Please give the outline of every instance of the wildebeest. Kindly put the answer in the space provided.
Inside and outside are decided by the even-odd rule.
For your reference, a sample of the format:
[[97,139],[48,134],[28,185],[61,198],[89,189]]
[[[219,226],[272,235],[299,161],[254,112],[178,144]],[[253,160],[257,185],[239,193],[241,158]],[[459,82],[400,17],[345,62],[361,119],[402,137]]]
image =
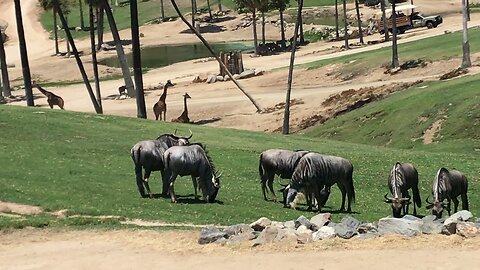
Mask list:
[[[345,199],[348,194],[348,206],[347,211],[351,213],[351,204],[355,199],[355,192],[353,182],[353,166],[349,160],[340,157],[323,155],[316,153],[308,153],[303,156],[296,167],[290,181],[290,187],[287,194],[286,203],[288,206],[295,198],[297,192],[302,190],[306,192],[308,198],[309,193],[314,195],[318,204],[317,210],[320,211],[322,204],[326,204],[325,195],[328,199],[329,188],[336,183],[342,194],[342,202],[340,211],[345,211]],[[328,189],[324,190],[325,186]]]
[[408,163],[401,163],[397,162],[392,169],[389,176],[388,181],[388,186],[391,193],[393,197],[387,197],[388,192],[384,197],[386,203],[391,203],[392,211],[393,216],[397,218],[401,216],[402,209],[404,215],[408,213],[408,207],[411,198],[408,191],[410,189],[412,189],[414,206],[414,210],[413,214],[416,215],[416,206],[421,207],[421,200],[418,187],[418,173],[416,169],[412,164]]
[[[459,202],[457,198],[460,194],[462,201],[462,207],[465,211],[469,209],[468,204],[468,199],[467,195],[468,187],[468,182],[466,176],[461,172],[457,170],[452,170],[450,171],[445,168],[440,168],[437,173],[433,182],[432,189],[433,199],[434,199],[433,203],[428,201],[428,197],[426,200],[427,204],[427,209],[432,209],[432,214],[436,216],[437,218],[441,218],[444,208],[446,208],[450,216],[450,206],[452,199],[454,203],[454,212],[457,212]],[[447,205],[442,201],[447,200]]]
[[[179,137],[174,134],[164,134],[153,140],[140,141],[133,146],[131,150],[131,156],[135,165],[136,181],[140,195],[144,198],[148,196],[145,193],[145,187],[149,196],[151,196],[150,186],[149,188],[148,180],[152,171],[160,171],[162,178],[162,194],[167,194],[168,188],[168,179],[166,179],[164,172],[164,166],[163,155],[166,150],[172,146],[185,145],[189,145],[189,140],[193,135],[190,130],[190,137]],[[142,176],[142,167],[145,172],[144,179]]]
[[197,198],[197,183],[200,190],[202,191],[203,199],[211,203],[214,203],[220,187],[220,178],[221,174],[217,175],[214,165],[204,147],[200,144],[193,144],[186,146],[173,146],[165,151],[164,156],[166,174],[169,175],[169,192],[172,203],[177,201],[174,189],[174,183],[178,175],[182,176],[191,175],[194,188],[195,198]]
[[275,203],[277,200],[273,187],[273,183],[275,175],[279,175],[283,179],[290,179],[297,164],[301,157],[305,155],[309,151],[301,151],[303,150],[294,151],[278,149],[270,149],[265,151],[260,154],[259,163],[259,173],[261,181],[262,192],[265,200],[267,200],[266,192],[267,190],[267,183],[269,189],[273,196]]

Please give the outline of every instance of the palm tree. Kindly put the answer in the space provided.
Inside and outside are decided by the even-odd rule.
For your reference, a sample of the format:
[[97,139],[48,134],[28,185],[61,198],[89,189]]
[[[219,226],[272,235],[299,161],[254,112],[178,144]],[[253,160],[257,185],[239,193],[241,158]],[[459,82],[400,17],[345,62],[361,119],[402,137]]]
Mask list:
[[89,5],[89,26],[91,46],[92,63],[93,67],[94,74],[94,78],[96,94],[96,98],[99,108],[99,114],[102,114],[103,112],[101,97],[100,85],[98,69],[98,64],[96,54],[95,34],[94,23],[94,7],[98,7],[102,3],[98,0],[87,0]]
[[345,32],[344,37],[345,45],[345,49],[350,49],[349,46],[348,24],[347,19],[346,0],[343,0],[343,7],[344,25],[344,30]]
[[130,0],[130,6],[131,28],[132,44],[133,60],[134,76],[136,89],[137,115],[138,118],[147,118],[144,94],[142,73],[141,60],[140,48],[139,33],[138,19],[137,0]]
[[81,74],[91,100],[94,107],[96,113],[101,113],[100,107],[96,100],[95,96],[92,89],[82,62],[77,49],[73,38],[70,32],[68,24],[66,19],[64,16],[62,9],[59,4],[59,0],[53,0],[53,4],[54,4],[57,11],[63,27],[65,31],[67,38],[67,42],[71,45],[72,49],[74,55]]
[[252,17],[253,35],[254,40],[255,54],[258,55],[259,53],[258,41],[256,25],[256,19],[257,21],[256,15],[259,5],[259,1],[257,0],[233,0],[237,7],[241,9],[244,8],[250,12],[252,13]]
[[338,0],[335,0],[335,24],[336,38],[337,42],[339,39],[339,21],[338,4]]
[[282,131],[283,134],[289,134],[289,126],[290,106],[290,101],[291,91],[293,76],[293,70],[295,58],[295,54],[297,42],[299,27],[302,22],[301,21],[303,4],[303,0],[298,0],[298,4],[297,17],[295,25],[293,41],[289,69],[288,82],[287,86],[286,99],[285,104],[284,119]]
[[22,72],[24,81],[25,93],[27,104],[27,106],[34,106],[33,94],[32,90],[30,70],[29,65],[27,49],[26,45],[23,25],[23,21],[21,9],[20,0],[14,0],[15,10],[16,14],[16,18],[17,30],[19,42],[20,52],[22,67]]
[[[300,14],[300,18],[296,18],[300,20],[299,23],[299,30],[300,44],[305,44],[304,34],[303,29],[303,18],[302,14]],[[299,1],[297,0],[297,5],[300,6]]]
[[269,0],[257,0],[259,1],[259,5],[258,9],[261,13],[262,19],[262,44],[265,45],[265,13],[269,11],[270,7],[270,5]]
[[273,9],[277,9],[279,11],[281,26],[281,44],[282,50],[285,50],[286,48],[285,32],[284,21],[284,12],[289,4],[289,0],[271,0],[271,5]]
[[212,48],[201,34],[190,24],[188,22],[182,14],[175,1],[176,0],[171,0],[172,5],[175,10],[177,14],[181,19],[190,29],[201,41],[204,45],[209,51],[219,64],[226,72],[229,77],[235,84],[244,95],[250,100],[257,110],[257,112],[261,112],[261,108],[256,102],[243,88],[233,76],[225,65],[220,59],[216,53],[214,52]]
[[192,25],[195,29],[195,16],[196,12],[195,7],[195,0],[191,0],[191,11],[192,21]]
[[209,14],[210,20],[213,18],[210,4],[210,0],[207,0],[207,6]]
[[[100,4],[97,9],[97,36],[98,40],[97,42],[97,46],[96,50],[99,51],[101,48],[103,44],[104,23],[104,13],[105,15],[103,4]],[[102,0],[99,0],[100,3],[102,3]]]
[[222,11],[222,7],[221,0],[218,0],[218,7],[219,11]]
[[52,9],[53,23],[54,38],[55,48],[55,55],[57,55],[61,52],[59,52],[58,39],[57,20],[57,14],[56,10],[53,5],[53,1],[51,0],[39,0],[40,4],[41,7],[46,11]]
[[359,6],[358,0],[355,0],[355,5],[357,18],[359,33],[359,40],[361,44],[364,44],[363,33],[362,28],[362,24],[360,15]]
[[114,41],[116,46],[117,54],[121,68],[127,91],[128,97],[135,97],[135,91],[129,68],[125,54],[123,48],[119,34],[113,14],[109,4],[107,0],[103,0],[103,8],[107,16]]
[[461,68],[466,68],[471,67],[470,50],[469,42],[468,37],[468,15],[467,4],[466,0],[462,0],[462,5],[463,25],[463,41],[462,46],[463,50],[463,54]]
[[160,0],[160,4],[161,16],[162,21],[166,20],[165,19],[164,4],[163,0]]
[[387,0],[380,0],[381,5],[382,15],[383,29],[385,37],[385,41],[388,41],[390,39],[389,34],[386,15],[385,9],[386,11],[386,6],[385,1]]
[[391,0],[392,4],[392,63],[390,67],[395,68],[399,67],[398,50],[397,37],[397,30],[396,17],[397,19],[396,12],[396,0]]
[[83,7],[82,0],[78,0],[79,4],[80,18],[80,22],[81,26],[80,26],[82,30],[85,28],[84,21]]
[[[1,76],[3,84],[3,93],[5,97],[9,97],[11,96],[11,92],[9,78],[7,67],[6,56],[4,47],[4,43],[1,32],[0,34],[0,60]],[[0,88],[0,96],[2,92]]]

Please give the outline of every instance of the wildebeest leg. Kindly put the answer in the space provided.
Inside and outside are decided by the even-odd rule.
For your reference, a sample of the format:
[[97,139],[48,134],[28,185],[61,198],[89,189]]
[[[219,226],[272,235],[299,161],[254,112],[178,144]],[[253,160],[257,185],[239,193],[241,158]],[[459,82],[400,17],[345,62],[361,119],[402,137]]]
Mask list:
[[458,207],[459,201],[455,196],[453,199],[452,197],[452,200],[454,204],[454,212],[455,214],[458,210]]
[[191,176],[194,189],[194,192],[195,200],[198,200],[197,189],[197,178],[195,176]]
[[[343,212],[345,211],[345,207],[346,193],[346,188],[342,185],[339,183],[337,183],[337,185],[339,188],[342,194],[342,201],[340,211]],[[349,202],[349,209],[347,210],[351,211],[350,204]]]
[[[404,213],[402,214],[407,215],[409,210],[409,206],[410,200],[408,201],[403,204],[404,206]],[[408,191],[404,193],[402,193],[402,198],[409,198],[409,199],[411,198],[408,192]],[[414,208],[415,210],[415,205]],[[415,211],[414,213],[416,214]]]
[[462,209],[465,210],[469,210],[468,202],[468,198],[466,193],[462,194],[461,193],[462,205]]
[[277,198],[274,191],[273,186],[274,177],[275,177],[274,173],[269,173],[268,175],[267,173],[268,180],[267,182],[269,189],[273,196],[273,201],[276,202],[277,202]]
[[451,199],[449,198],[447,198],[447,208],[448,214],[450,217],[451,211]]
[[172,203],[176,203],[177,201],[176,196],[174,190],[174,183],[176,179],[177,175],[174,173],[172,173],[169,179],[169,193],[171,197],[171,201]]
[[54,105],[52,100],[48,100],[48,103],[51,109],[53,109],[53,105]]
[[151,170],[145,169],[145,172],[143,184],[147,190],[148,195],[151,199],[153,197],[149,186],[148,180],[150,176],[151,172]]
[[160,171],[162,178],[162,195],[168,195],[169,185],[170,176],[168,171],[163,169],[160,169]]
[[142,170],[142,166],[138,165],[135,165],[136,182],[137,184],[138,190],[142,198],[145,198],[146,196],[144,187],[143,183]]

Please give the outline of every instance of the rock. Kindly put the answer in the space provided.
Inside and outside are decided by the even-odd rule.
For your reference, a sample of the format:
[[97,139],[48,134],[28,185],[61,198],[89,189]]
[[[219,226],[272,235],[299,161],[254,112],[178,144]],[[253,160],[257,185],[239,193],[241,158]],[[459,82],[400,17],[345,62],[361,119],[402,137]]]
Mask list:
[[452,222],[453,221],[467,221],[473,217],[472,213],[466,210],[461,210],[463,211],[459,211],[451,216],[445,220],[444,224],[447,224]]
[[229,241],[225,238],[220,238],[218,239],[214,242],[212,243],[217,244],[222,245],[222,246],[228,243]]
[[357,232],[360,234],[375,233],[377,233],[378,232],[377,225],[373,223],[363,223],[357,228]]
[[227,75],[224,76],[224,81],[229,81],[232,79]]
[[442,231],[443,223],[437,221],[433,221],[429,219],[425,219],[427,220],[424,220],[422,226],[421,224],[421,229],[424,234],[430,234],[428,235],[435,234],[440,234]]
[[255,240],[254,244],[252,245],[255,246],[262,245],[268,243],[273,243],[278,234],[279,231],[278,228],[269,226],[263,230]]
[[283,228],[285,229],[278,230],[278,233],[274,240],[274,242],[285,242],[296,243],[297,241],[297,234],[295,229],[289,228]]
[[272,221],[265,217],[263,217],[258,220],[250,224],[250,226],[253,230],[258,231],[263,231],[267,226],[271,225]]
[[226,232],[226,237],[229,238],[230,236],[237,235],[243,233],[250,233],[254,231],[249,225],[245,224],[239,224],[235,225],[232,225],[224,229],[225,234]]
[[311,233],[313,232],[304,225],[299,226],[296,231],[296,232],[300,234],[303,233]]
[[479,232],[478,228],[476,226],[473,222],[458,222],[456,226],[456,234],[466,238],[472,237],[476,236]]
[[221,231],[218,228],[211,226],[207,227],[206,227],[201,230],[200,237],[198,241],[199,244],[205,244],[212,243],[216,241],[221,238],[225,238],[226,237],[226,233]]
[[216,77],[216,81],[224,81],[224,77],[219,75],[217,76]]
[[429,215],[422,218],[423,223],[424,222],[428,222],[430,221],[432,222],[436,220],[437,220],[436,216],[432,215]]
[[278,228],[278,229],[282,229],[285,228],[284,224],[283,222],[273,221],[272,220],[271,226],[274,226]]
[[456,233],[456,231],[457,221],[455,221],[447,224],[445,224],[442,226],[442,230],[441,233],[445,235],[452,235]]
[[207,79],[203,79],[199,76],[201,75],[197,75],[192,82],[195,83],[202,83],[207,81]]
[[361,222],[353,217],[347,216],[342,219],[341,223],[352,229],[356,231],[361,224]]
[[366,234],[361,234],[356,237],[355,239],[362,240],[371,239],[379,237],[380,236],[376,233],[364,233]]
[[381,218],[378,223],[378,231],[380,235],[398,234],[405,236],[414,236],[418,235],[422,233],[421,226],[421,222],[400,218]]
[[314,232],[312,236],[313,237],[313,241],[316,241],[321,240],[334,238],[336,236],[335,229],[331,227],[326,226],[322,226],[318,231]]
[[323,214],[318,214],[311,218],[310,221],[313,224],[318,228],[320,228],[327,224],[331,221],[331,214],[329,213],[321,213]]
[[81,32],[82,30],[82,28],[77,26],[76,28],[75,26],[75,31],[77,32]]
[[139,36],[141,38],[145,37],[144,33],[140,33]]
[[255,71],[255,75],[253,76],[262,76],[264,73],[264,71]]
[[337,236],[338,236],[345,239],[349,239],[353,237],[353,236],[357,234],[357,231],[351,227],[350,227],[343,223],[338,223],[340,224],[335,225],[334,229]]
[[240,75],[238,74],[233,74],[233,78],[237,80],[239,79]]
[[404,216],[403,215],[402,219],[405,219],[413,221],[420,221],[423,219],[414,216],[412,215],[408,215],[408,214]]
[[284,226],[285,228],[289,228],[296,229],[295,225],[295,221],[291,220],[292,221],[288,221],[284,222]]
[[216,81],[216,77],[217,79],[216,75],[209,75],[206,81],[206,82],[210,84],[211,83],[215,83]]
[[302,225],[303,225],[308,229],[310,229],[311,228],[313,224],[304,216],[303,215],[296,219],[295,221],[295,228],[297,228],[297,229]]
[[312,232],[311,230],[307,230],[300,233],[297,230],[297,243],[301,244],[305,244],[308,243],[313,242]]
[[258,237],[252,232],[245,232],[236,235],[232,235],[228,240],[228,243],[231,244],[239,244],[242,242],[244,242],[252,240]]
[[255,70],[244,70],[243,72],[239,74],[238,78],[235,79],[243,79],[250,78],[255,76]]

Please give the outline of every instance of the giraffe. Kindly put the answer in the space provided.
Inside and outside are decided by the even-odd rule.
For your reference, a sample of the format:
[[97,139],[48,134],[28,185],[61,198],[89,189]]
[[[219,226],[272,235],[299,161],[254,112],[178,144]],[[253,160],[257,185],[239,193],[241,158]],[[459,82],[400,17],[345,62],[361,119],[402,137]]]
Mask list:
[[162,94],[159,99],[159,101],[153,106],[153,110],[155,115],[156,120],[158,120],[160,118],[161,121],[162,119],[162,111],[163,113],[163,120],[166,121],[166,113],[167,109],[165,101],[166,100],[167,92],[168,87],[174,86],[174,85],[169,79],[165,85],[164,84],[164,89]]
[[52,108],[53,110],[53,105],[57,105],[59,107],[63,110],[64,110],[64,101],[61,97],[54,94],[53,93],[46,90],[39,85],[34,81],[32,81],[34,87],[35,87],[43,94],[47,97],[47,101],[51,109]]
[[186,93],[183,95],[184,99],[184,110],[182,114],[177,118],[172,120],[172,122],[189,123],[190,123],[190,120],[188,116],[187,101],[188,98],[192,98],[187,94],[189,93]]

